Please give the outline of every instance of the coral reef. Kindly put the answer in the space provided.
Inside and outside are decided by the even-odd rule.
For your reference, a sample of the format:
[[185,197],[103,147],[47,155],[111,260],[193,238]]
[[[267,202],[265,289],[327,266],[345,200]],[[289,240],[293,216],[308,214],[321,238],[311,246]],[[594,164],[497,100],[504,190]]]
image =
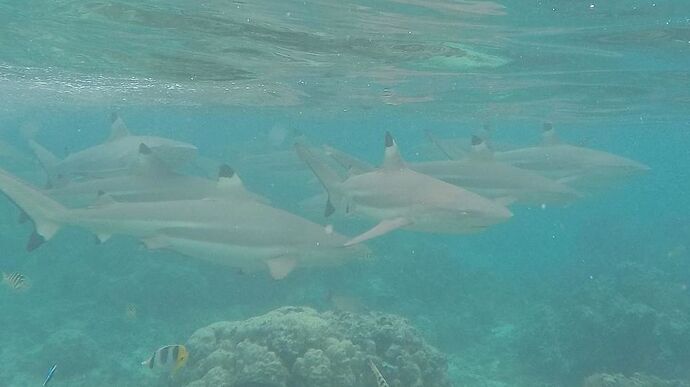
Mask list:
[[589,279],[579,286],[573,286],[572,290],[554,294],[554,299],[547,303],[532,305],[528,319],[521,324],[518,341],[519,354],[526,363],[540,370],[551,370],[544,375],[556,380],[570,380],[574,382],[602,369],[631,374],[638,372],[656,373],[665,377],[687,377],[687,368],[682,365],[690,361],[690,301],[687,297],[687,291],[666,273],[648,266],[628,262],[618,264],[613,275],[603,275]]
[[190,363],[174,382],[178,385],[189,387],[260,387],[331,387],[376,386],[376,381],[366,364],[370,358],[377,364],[391,387],[451,387],[447,377],[447,362],[445,356],[425,342],[418,332],[403,319],[397,316],[379,313],[359,314],[326,312],[320,313],[311,308],[283,307],[261,316],[242,321],[219,322],[198,330],[189,338],[187,345],[190,351]]

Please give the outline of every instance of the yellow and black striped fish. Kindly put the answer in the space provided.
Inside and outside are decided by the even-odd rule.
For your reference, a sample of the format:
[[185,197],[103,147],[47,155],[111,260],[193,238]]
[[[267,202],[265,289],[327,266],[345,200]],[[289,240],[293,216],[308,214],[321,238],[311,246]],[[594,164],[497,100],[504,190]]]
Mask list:
[[2,272],[3,279],[3,283],[11,289],[16,291],[20,291],[28,289],[30,285],[28,280],[23,274],[16,272],[10,273],[6,273]]
[[372,372],[376,378],[378,387],[389,387],[388,383],[386,381],[381,373],[372,360],[369,360],[369,366]]
[[184,366],[188,359],[189,353],[184,345],[169,345],[160,348],[154,352],[150,358],[142,362],[141,364],[151,369],[159,369],[175,371]]

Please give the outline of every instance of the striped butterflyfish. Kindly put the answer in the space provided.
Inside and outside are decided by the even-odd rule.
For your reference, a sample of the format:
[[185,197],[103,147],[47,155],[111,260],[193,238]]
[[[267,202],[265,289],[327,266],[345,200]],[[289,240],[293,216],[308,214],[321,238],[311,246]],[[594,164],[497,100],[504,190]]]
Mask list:
[[151,369],[159,369],[175,371],[184,366],[188,358],[188,351],[184,345],[169,345],[160,348],[154,352],[150,358],[142,362],[141,364]]
[[3,283],[11,289],[16,291],[20,291],[28,289],[30,285],[28,279],[22,274],[17,272],[9,273],[4,273],[3,271],[2,275],[3,279]]
[[380,387],[389,387],[389,385],[388,384],[379,370],[372,360],[369,360],[369,366],[377,381],[377,386]]

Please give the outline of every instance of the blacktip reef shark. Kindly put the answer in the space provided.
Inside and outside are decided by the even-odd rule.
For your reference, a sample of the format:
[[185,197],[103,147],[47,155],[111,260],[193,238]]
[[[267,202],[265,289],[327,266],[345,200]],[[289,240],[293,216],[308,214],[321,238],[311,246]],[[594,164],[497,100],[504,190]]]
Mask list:
[[560,141],[551,123],[544,123],[542,130],[542,142],[540,146],[530,147],[501,152],[497,152],[494,157],[498,160],[526,169],[532,170],[551,178],[558,179],[576,188],[583,189],[600,189],[617,182],[650,171],[649,167],[637,161],[610,153],[585,147],[567,144]]
[[245,189],[239,177],[228,165],[222,165],[219,172],[218,189],[227,192],[228,196],[192,200],[127,203],[116,202],[105,195],[100,203],[92,207],[81,209],[69,209],[0,168],[0,190],[25,212],[34,223],[35,228],[27,248],[32,250],[51,238],[64,226],[77,226],[93,232],[103,243],[116,233],[140,239],[150,249],[166,249],[186,255],[248,271],[268,270],[274,279],[285,278],[296,266],[323,266],[344,264],[350,258],[369,256],[369,250],[363,245],[345,245],[349,238],[334,232],[330,226],[324,227],[293,214],[256,201]]
[[[549,203],[569,203],[583,196],[566,185],[544,177],[536,173],[493,160],[486,142],[478,136],[472,136],[470,155],[460,160],[451,160],[416,162],[407,164],[409,168],[417,172],[431,176],[466,189],[486,197],[497,200],[504,204],[520,203],[538,205]],[[374,169],[369,164],[346,153],[328,146],[325,151],[345,168],[355,173],[362,173]]]
[[[561,143],[551,123],[544,123],[542,130],[542,140],[540,145],[499,152],[491,152],[490,156],[497,161],[535,172],[579,190],[595,190],[603,188],[621,180],[650,171],[649,167],[636,161],[620,156],[606,152],[585,147]],[[454,151],[444,148],[443,144],[437,143],[447,157],[453,159]]]
[[385,149],[383,167],[364,173],[351,175],[345,178],[341,177],[333,168],[310,152],[307,148],[299,144],[295,145],[298,154],[307,164],[322,183],[329,195],[325,215],[330,215],[336,210],[335,203],[349,212],[362,214],[381,222],[369,230],[349,241],[347,245],[355,244],[387,233],[400,228],[418,231],[453,234],[479,232],[491,225],[506,221],[513,215],[505,206],[459,187],[414,171],[406,166],[400,154],[396,143],[391,134],[387,132],[385,138]]
[[[105,193],[117,202],[165,201],[199,199],[226,196],[228,193],[218,189],[217,181],[203,177],[182,174],[173,170],[166,164],[160,160],[146,144],[140,143],[137,163],[128,174],[84,180],[75,180],[43,190],[44,193],[66,205],[74,207],[82,207],[91,204],[96,200],[99,193]],[[268,203],[266,199],[255,194],[256,199]],[[253,195],[248,190],[242,194]]]
[[111,176],[128,172],[137,161],[139,145],[143,143],[147,145],[156,157],[171,168],[177,168],[190,162],[197,156],[197,149],[194,145],[170,139],[154,136],[140,136],[131,134],[118,114],[113,114],[112,119],[111,133],[108,139],[103,143],[71,154],[62,160],[33,140],[29,140],[29,146],[35,154],[48,176],[49,185],[58,185],[67,180],[82,178],[89,178]]

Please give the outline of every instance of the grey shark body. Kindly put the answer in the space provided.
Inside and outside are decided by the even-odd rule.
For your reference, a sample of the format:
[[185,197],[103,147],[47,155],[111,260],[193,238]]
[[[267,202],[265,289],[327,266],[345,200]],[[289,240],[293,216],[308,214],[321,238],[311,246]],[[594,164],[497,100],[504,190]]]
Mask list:
[[428,232],[445,233],[468,233],[481,231],[491,225],[505,221],[513,215],[505,206],[459,187],[414,171],[406,166],[391,135],[387,132],[385,157],[383,166],[368,172],[352,175],[346,178],[339,178],[336,173],[303,146],[296,145],[297,152],[317,176],[329,193],[326,214],[330,215],[335,209],[334,203],[347,211],[361,214],[380,221],[378,225],[349,242],[355,243],[378,236],[399,228]]
[[113,235],[120,234],[137,238],[153,249],[167,249],[186,255],[246,270],[256,270],[268,268],[273,278],[283,278],[297,266],[320,266],[344,264],[349,258],[368,255],[368,250],[363,245],[345,246],[348,238],[310,221],[282,210],[261,203],[244,194],[244,189],[237,175],[227,167],[219,179],[218,189],[227,192],[228,196],[203,199],[131,203],[121,203],[107,199],[95,206],[82,209],[68,209],[37,190],[0,169],[0,189],[34,221],[35,233],[30,240],[29,249],[33,249],[56,234],[61,227],[69,225],[83,228],[97,235],[98,239],[104,242]]

